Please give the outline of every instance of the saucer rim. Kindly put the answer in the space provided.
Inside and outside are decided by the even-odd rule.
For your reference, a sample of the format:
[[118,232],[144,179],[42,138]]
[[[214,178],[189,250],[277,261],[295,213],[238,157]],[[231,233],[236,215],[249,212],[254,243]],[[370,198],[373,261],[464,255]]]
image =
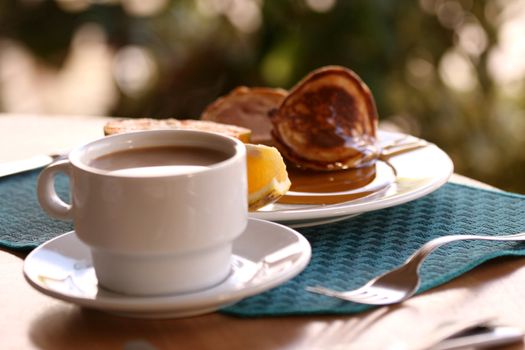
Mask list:
[[[249,218],[248,231],[250,223],[273,229],[269,230],[274,234],[276,230],[281,235],[292,235],[297,238],[297,243],[301,246],[300,255],[291,266],[278,274],[273,275],[258,283],[254,283],[245,288],[232,288],[231,284],[234,276],[235,270],[222,282],[212,287],[194,292],[181,294],[172,294],[157,296],[131,296],[105,290],[110,296],[106,295],[99,297],[90,298],[68,294],[48,288],[40,284],[32,278],[27,271],[32,261],[32,257],[45,248],[76,233],[72,231],[62,234],[43,243],[33,250],[25,259],[23,269],[23,274],[27,282],[34,288],[44,294],[53,298],[81,306],[131,317],[182,317],[212,312],[226,306],[231,305],[247,297],[258,294],[278,286],[288,281],[303,271],[310,261],[312,252],[311,245],[303,235],[291,228],[281,224],[261,219]],[[75,243],[86,245],[77,238]],[[262,234],[263,239],[269,239],[268,235]],[[243,257],[237,253],[233,255]],[[266,255],[272,254],[269,251]]]

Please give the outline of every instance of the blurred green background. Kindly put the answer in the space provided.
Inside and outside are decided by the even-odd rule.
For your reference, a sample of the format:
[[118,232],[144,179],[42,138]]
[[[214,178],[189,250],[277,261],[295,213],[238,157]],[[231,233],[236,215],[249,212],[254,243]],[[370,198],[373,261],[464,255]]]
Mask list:
[[196,118],[210,102],[239,85],[290,88],[310,71],[324,65],[337,64],[352,68],[371,88],[377,104],[382,128],[410,133],[436,143],[452,157],[457,172],[507,190],[525,193],[525,0],[397,0],[364,0],[360,1],[326,0],[196,0],[192,1],[142,0],[99,1],[91,0],[9,0],[0,2],[0,112],[25,113],[112,115],[121,117]]

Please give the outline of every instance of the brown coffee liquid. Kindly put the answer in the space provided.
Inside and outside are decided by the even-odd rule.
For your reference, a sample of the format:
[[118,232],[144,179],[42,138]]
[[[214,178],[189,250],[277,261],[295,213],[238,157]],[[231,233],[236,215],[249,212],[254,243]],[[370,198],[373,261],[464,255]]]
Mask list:
[[[370,195],[373,192],[367,191],[354,191],[365,186],[374,180],[376,175],[376,164],[362,168],[327,172],[315,171],[310,171],[289,167],[288,174],[292,184],[289,193],[280,198],[278,203],[289,204],[335,204],[357,199]],[[334,192],[347,192],[352,191],[354,193],[346,194],[334,194]]]
[[103,170],[108,171],[113,174],[130,175],[149,175],[191,172],[205,169],[212,165],[230,158],[226,153],[216,150],[205,148],[185,146],[163,146],[160,147],[135,148],[116,152],[101,156],[91,161],[90,166]]

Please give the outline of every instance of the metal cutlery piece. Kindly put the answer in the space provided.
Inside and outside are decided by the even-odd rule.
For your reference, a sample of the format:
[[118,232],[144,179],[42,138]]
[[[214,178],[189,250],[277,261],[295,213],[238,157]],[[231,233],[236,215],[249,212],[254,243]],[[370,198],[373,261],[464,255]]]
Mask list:
[[499,347],[523,342],[523,338],[524,334],[523,330],[517,327],[484,325],[479,325],[474,327],[468,328],[450,337],[443,340],[428,349],[431,350],[451,350],[488,348]]
[[467,315],[440,324],[430,333],[424,331],[423,336],[409,339],[402,339],[396,344],[396,348],[403,349],[450,350],[482,349],[513,344],[523,341],[524,332],[521,328],[502,325],[498,324],[495,317],[472,318]]
[[429,241],[422,246],[417,250],[400,266],[371,280],[363,286],[357,289],[348,291],[338,291],[319,286],[306,288],[308,291],[357,303],[373,305],[386,305],[399,303],[409,298],[415,294],[420,284],[419,268],[426,257],[433,251],[439,247],[448,243],[465,240],[508,241],[525,241],[525,232],[516,234],[499,236],[469,235],[451,235],[439,237]]
[[1,163],[0,164],[0,177],[11,175],[27,171],[32,170],[46,166],[59,159],[66,156],[61,154],[54,154],[52,155],[39,155],[23,159]]
[[432,144],[422,139],[410,136],[406,136],[401,138],[400,138],[383,145],[379,158],[382,160],[387,160],[392,157],[397,155],[418,149]]

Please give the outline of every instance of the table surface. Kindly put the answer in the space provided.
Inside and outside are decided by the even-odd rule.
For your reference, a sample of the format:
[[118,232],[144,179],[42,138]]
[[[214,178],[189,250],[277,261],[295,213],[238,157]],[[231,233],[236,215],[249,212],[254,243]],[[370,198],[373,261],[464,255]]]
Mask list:
[[[127,349],[131,350],[176,349],[409,349],[425,348],[446,326],[457,325],[466,320],[487,318],[498,324],[516,326],[525,330],[525,264],[525,258],[502,258],[491,261],[446,284],[415,297],[400,305],[378,308],[368,312],[349,316],[313,316],[243,319],[215,313],[183,319],[145,320],[126,318],[86,309],[47,297],[30,287],[22,275],[23,255],[0,249],[0,349]],[[16,115],[0,115],[0,162],[33,155],[35,151],[49,153],[66,149],[77,143],[101,136],[105,118]],[[454,174],[453,181],[484,185]],[[522,349],[524,344],[517,344],[507,349]]]

